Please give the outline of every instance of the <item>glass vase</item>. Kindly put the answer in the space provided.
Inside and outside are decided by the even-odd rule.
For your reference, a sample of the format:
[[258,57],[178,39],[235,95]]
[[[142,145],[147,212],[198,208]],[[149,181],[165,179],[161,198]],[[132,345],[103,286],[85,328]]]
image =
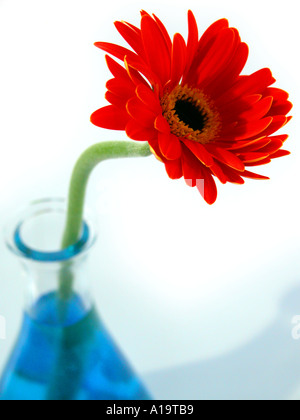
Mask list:
[[[6,233],[7,245],[20,262],[27,280],[25,307],[21,329],[13,350],[0,380],[0,400],[146,400],[150,398],[139,378],[125,359],[107,331],[99,316],[89,290],[87,263],[89,253],[96,239],[95,229],[89,218],[84,222],[81,238],[75,245],[63,250],[59,246],[64,228],[66,208],[64,200],[49,199],[32,203],[29,207],[10,223]],[[62,292],[61,285],[70,282],[69,293]]]

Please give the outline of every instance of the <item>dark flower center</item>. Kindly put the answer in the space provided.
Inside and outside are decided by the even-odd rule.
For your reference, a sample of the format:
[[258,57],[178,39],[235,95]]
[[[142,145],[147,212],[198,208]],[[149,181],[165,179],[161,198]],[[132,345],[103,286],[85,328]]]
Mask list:
[[188,100],[181,99],[177,100],[174,108],[176,114],[181,121],[188,126],[194,130],[198,130],[201,132],[204,128],[207,121],[207,114],[203,110],[198,108],[196,103],[190,101]]
[[167,91],[161,99],[161,104],[163,116],[169,124],[171,133],[181,139],[186,139],[205,144],[217,138],[221,130],[221,118],[219,113],[213,102],[205,93],[198,89],[187,86],[178,85],[170,92]]

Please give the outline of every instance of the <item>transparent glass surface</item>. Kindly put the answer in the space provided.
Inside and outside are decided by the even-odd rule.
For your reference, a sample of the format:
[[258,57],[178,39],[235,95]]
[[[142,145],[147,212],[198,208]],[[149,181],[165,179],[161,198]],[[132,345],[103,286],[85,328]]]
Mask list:
[[[35,202],[18,221],[11,224],[6,235],[7,244],[20,261],[28,280],[23,321],[16,343],[0,380],[0,400],[146,400],[150,398],[139,378],[112,339],[101,320],[89,292],[87,264],[88,253],[95,241],[95,232],[89,221],[85,222],[80,240],[73,250],[55,250],[52,245],[58,242],[55,236],[61,237],[61,230],[56,235],[54,231],[59,224],[57,219],[65,217],[64,202],[60,200],[45,200],[40,202]],[[57,288],[64,272],[72,273],[73,291],[68,298],[61,298]],[[52,240],[47,241],[47,229]],[[41,216],[44,221],[41,227]],[[53,216],[56,222],[50,221]]]

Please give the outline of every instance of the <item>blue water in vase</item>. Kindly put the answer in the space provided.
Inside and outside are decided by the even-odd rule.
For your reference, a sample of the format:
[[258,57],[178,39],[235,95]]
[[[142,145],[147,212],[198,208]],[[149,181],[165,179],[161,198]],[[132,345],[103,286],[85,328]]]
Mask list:
[[120,352],[103,326],[94,307],[87,313],[80,299],[75,294],[69,301],[67,307],[63,308],[63,324],[59,320],[62,309],[55,293],[51,293],[42,297],[33,308],[32,316],[25,314],[20,334],[13,352],[0,381],[0,400],[146,400],[150,398],[147,392],[138,378]]

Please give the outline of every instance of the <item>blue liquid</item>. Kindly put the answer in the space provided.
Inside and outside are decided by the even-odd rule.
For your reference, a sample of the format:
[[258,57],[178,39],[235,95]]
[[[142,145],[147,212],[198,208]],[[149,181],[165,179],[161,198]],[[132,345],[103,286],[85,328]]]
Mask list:
[[73,296],[64,312],[64,323],[59,322],[58,301],[54,293],[42,297],[34,307],[34,319],[25,314],[22,328],[17,343],[0,382],[0,400],[146,400],[150,398],[143,386],[105,330],[94,308],[87,313],[78,297]]

